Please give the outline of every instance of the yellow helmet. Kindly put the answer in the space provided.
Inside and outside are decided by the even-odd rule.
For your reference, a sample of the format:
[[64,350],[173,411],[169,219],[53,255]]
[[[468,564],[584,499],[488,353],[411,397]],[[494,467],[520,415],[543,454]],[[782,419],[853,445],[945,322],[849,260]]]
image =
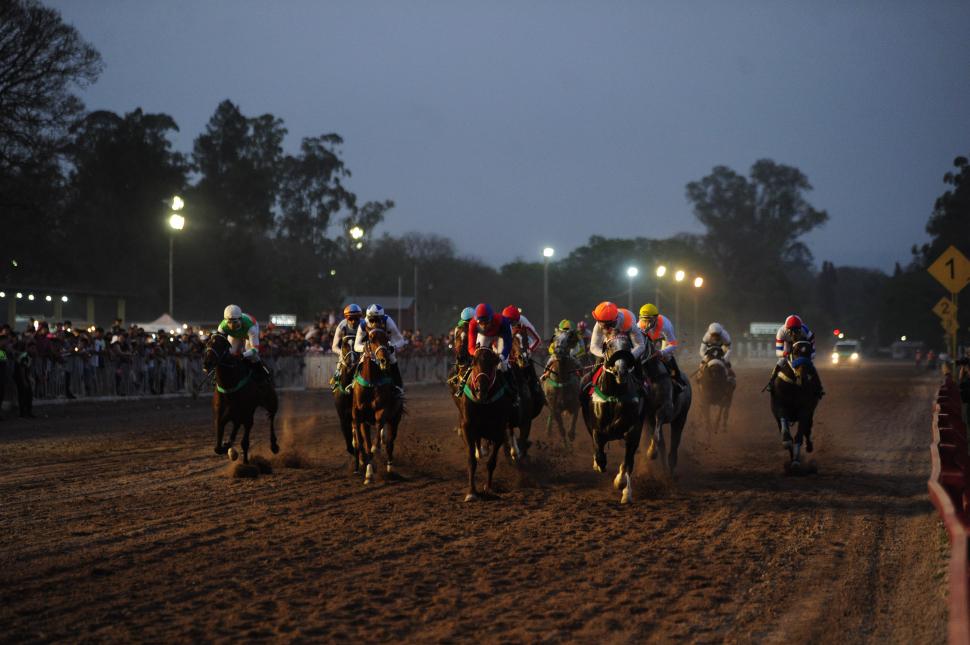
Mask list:
[[639,316],[642,318],[659,316],[659,313],[658,309],[653,303],[649,303],[642,306],[639,311]]
[[564,319],[559,322],[558,329],[561,331],[570,331],[572,328],[572,322],[568,319]]

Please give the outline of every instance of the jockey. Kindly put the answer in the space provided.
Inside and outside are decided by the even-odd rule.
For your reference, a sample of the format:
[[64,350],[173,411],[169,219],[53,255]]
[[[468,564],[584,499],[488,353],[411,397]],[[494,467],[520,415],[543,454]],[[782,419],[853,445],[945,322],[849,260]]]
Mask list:
[[605,346],[608,341],[617,335],[626,334],[630,339],[632,346],[632,352],[635,358],[639,359],[644,353],[646,348],[642,334],[634,330],[632,315],[624,316],[615,304],[607,300],[598,305],[593,312],[593,317],[597,321],[593,329],[589,347],[590,353],[601,360],[605,358]]
[[533,353],[541,343],[542,339],[531,322],[521,313],[521,309],[513,305],[509,305],[503,310],[502,314],[511,324],[513,334],[518,333],[524,333],[525,337],[529,344],[528,350]]
[[242,357],[254,364],[258,364],[262,367],[262,371],[269,375],[269,369],[261,362],[258,351],[259,343],[259,327],[255,319],[248,314],[244,314],[239,306],[231,304],[224,308],[224,320],[218,325],[218,331],[226,335],[230,344],[230,353],[236,355],[241,353]]
[[676,361],[675,354],[677,347],[677,342],[673,325],[668,317],[660,315],[658,309],[654,304],[649,303],[642,306],[639,312],[639,319],[638,326],[647,338],[653,343],[659,354],[661,360],[666,366],[676,382],[682,385],[687,385]]
[[354,350],[359,353],[366,351],[369,331],[376,329],[381,329],[387,332],[389,343],[389,358],[392,379],[399,390],[403,393],[403,382],[397,362],[395,353],[407,344],[393,319],[385,313],[384,309],[378,304],[371,304],[366,311],[366,324],[358,325],[354,345]]
[[[518,389],[515,383],[513,371],[509,369],[509,355],[511,351],[512,341],[511,322],[500,313],[495,313],[490,305],[486,303],[480,303],[475,309],[475,316],[469,323],[467,346],[469,354],[473,356],[479,347],[491,347],[500,357],[499,371],[505,379],[505,383],[513,397],[513,407],[518,407]],[[471,370],[467,370],[460,384],[456,396],[461,396]]]
[[[335,331],[331,349],[333,353],[340,357],[343,344],[348,341],[353,343],[356,337],[357,330],[361,319],[363,315],[363,311],[359,305],[352,303],[345,307],[343,311],[344,319],[338,325]],[[343,362],[338,361],[334,375],[331,381],[332,387],[336,387],[341,378]]]
[[712,322],[709,326],[701,342],[699,352],[702,367],[708,362],[709,358],[708,352],[713,349],[718,348],[722,351],[722,360],[730,368],[729,356],[731,352],[731,337],[719,322]]
[[467,307],[462,310],[458,323],[453,329],[451,335],[452,346],[454,350],[455,354],[456,363],[460,365],[467,365],[470,361],[470,356],[468,352],[467,337],[470,322],[474,317],[475,309],[471,307]]
[[[549,346],[548,351],[549,355],[554,355],[556,346],[560,342],[560,338],[565,343],[571,357],[579,362],[584,355],[586,346],[583,338],[579,331],[574,329],[571,321],[567,319],[563,319],[558,325],[556,334]],[[551,357],[546,367],[553,359]]]
[[798,315],[787,316],[784,325],[777,330],[775,349],[779,359],[774,368],[769,383],[769,388],[773,383],[780,369],[784,364],[792,350],[794,343],[801,341],[808,341],[811,346],[811,357],[810,370],[813,374],[817,387],[817,397],[821,398],[825,393],[813,361],[815,357],[815,335]]

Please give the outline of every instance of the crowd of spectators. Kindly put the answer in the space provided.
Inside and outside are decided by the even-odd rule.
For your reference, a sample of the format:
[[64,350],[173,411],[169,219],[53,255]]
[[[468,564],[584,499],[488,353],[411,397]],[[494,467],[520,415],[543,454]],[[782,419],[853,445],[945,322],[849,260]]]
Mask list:
[[[119,395],[160,393],[185,390],[186,379],[197,379],[206,338],[216,325],[198,327],[186,324],[180,329],[146,329],[117,320],[107,329],[97,326],[75,327],[70,320],[54,322],[31,320],[23,331],[16,331],[9,325],[0,326],[0,403],[4,400],[6,385],[11,381],[17,390],[18,409],[22,416],[31,417],[33,397],[74,399],[78,393],[95,393]],[[269,363],[280,363],[286,357],[297,357],[297,367],[302,367],[301,356],[330,353],[338,320],[333,312],[324,312],[315,322],[304,327],[286,327],[270,324],[260,325],[260,356]],[[400,359],[419,356],[450,356],[448,336],[423,335],[419,330],[403,329],[402,333],[409,344],[399,353]]]

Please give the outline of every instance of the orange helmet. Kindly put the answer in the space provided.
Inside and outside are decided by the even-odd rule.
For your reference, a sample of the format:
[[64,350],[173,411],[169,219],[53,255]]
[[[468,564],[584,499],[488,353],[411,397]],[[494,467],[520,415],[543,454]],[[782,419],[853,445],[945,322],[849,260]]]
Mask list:
[[631,311],[625,308],[622,308],[618,310],[621,315],[622,313],[622,322],[619,327],[621,331],[626,332],[631,330],[634,322],[635,318]]
[[616,321],[618,313],[618,308],[614,303],[607,301],[603,301],[592,311],[594,319],[600,322],[612,322]]

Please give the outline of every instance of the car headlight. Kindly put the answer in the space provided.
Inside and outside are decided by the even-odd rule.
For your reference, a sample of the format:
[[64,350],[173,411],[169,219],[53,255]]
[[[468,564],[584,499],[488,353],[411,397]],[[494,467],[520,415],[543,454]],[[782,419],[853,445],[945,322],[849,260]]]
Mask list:
[[859,359],[859,355],[857,352],[853,352],[850,357],[851,362],[852,361],[856,361]]
[[839,354],[837,353],[833,353],[831,357],[832,363],[838,363],[839,361]]

